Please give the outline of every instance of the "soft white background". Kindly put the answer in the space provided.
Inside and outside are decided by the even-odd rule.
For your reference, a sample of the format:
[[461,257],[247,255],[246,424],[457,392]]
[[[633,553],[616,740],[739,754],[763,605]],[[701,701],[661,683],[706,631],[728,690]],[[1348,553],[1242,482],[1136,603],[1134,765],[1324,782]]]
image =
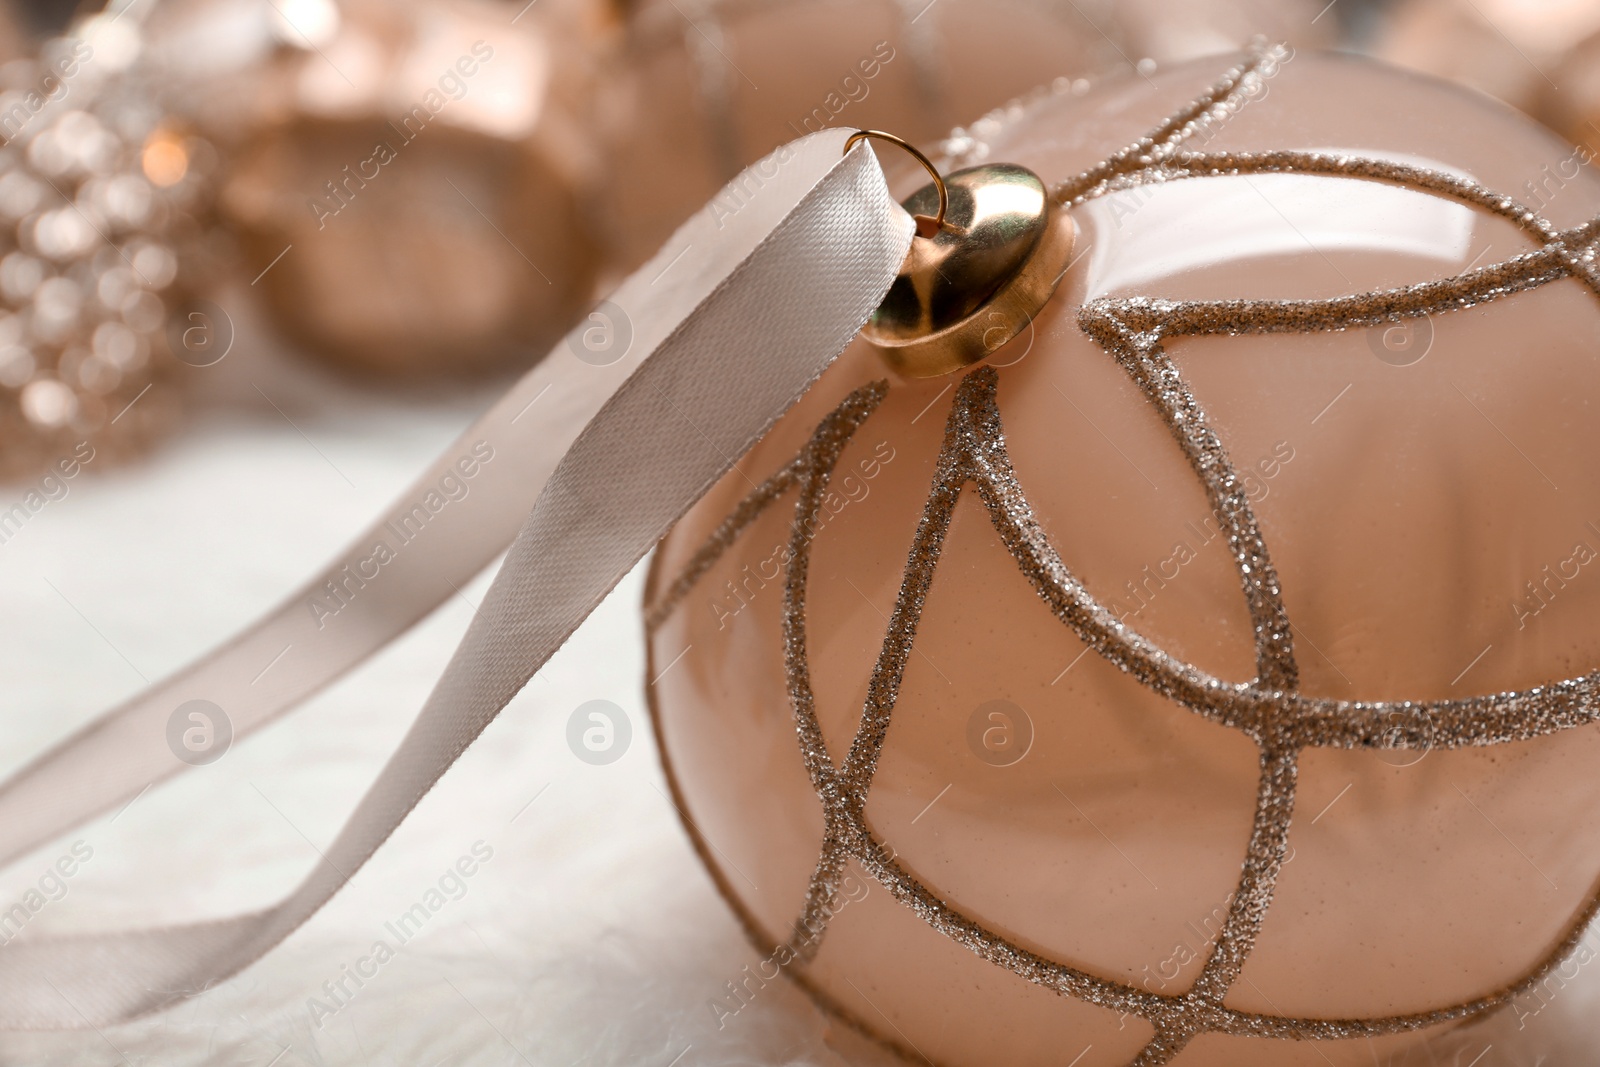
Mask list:
[[[775,984],[720,1032],[706,1004],[754,958],[702,872],[665,797],[644,707],[637,571],[517,699],[331,905],[263,961],[211,992],[155,1018],[98,1032],[0,1035],[0,1065],[566,1065],[838,1064],[822,1019],[794,989]],[[492,397],[482,390],[443,396],[376,395],[276,355],[241,321],[241,342],[221,365],[198,372],[196,416],[162,449],[138,465],[92,465],[0,551],[0,771],[9,771],[95,713],[183,664],[277,602],[364,526]],[[14,902],[75,839],[89,843],[95,855],[29,926],[29,934],[195,919],[260,906],[282,895],[308,870],[404,731],[468,622],[486,576],[349,679],[208,766],[149,791],[118,816],[103,818],[0,873],[0,910]],[[1507,1015],[1411,1061],[1469,1066],[1593,1064],[1600,1043],[1588,1012],[1600,999],[1600,968],[1589,968],[1522,1029]],[[332,1019],[315,1028],[306,1005],[479,839],[495,853],[454,900]],[[594,768],[573,757],[563,740],[567,715],[590,698],[611,699],[633,718],[633,746],[617,764]],[[0,511],[27,488],[0,485]]]
[[[641,567],[483,736],[381,852],[323,912],[264,961],[223,986],[162,1016],[98,1033],[0,1035],[0,1063],[9,1064],[297,1064],[668,1064],[692,1045],[679,1063],[832,1061],[811,1006],[791,989],[775,987],[719,1034],[706,1004],[753,956],[703,874],[666,799],[642,698]],[[203,400],[179,435],[145,462],[118,467],[95,462],[0,550],[0,760],[6,773],[79,723],[203,652],[287,594],[362,529],[493,396],[482,389],[451,396],[377,395],[274,356],[242,340],[219,366],[194,373]],[[0,873],[0,908],[10,906],[78,838],[95,851],[62,898],[29,923],[28,934],[202,918],[262,905],[284,894],[310,868],[408,725],[466,626],[487,574],[402,640],[317,700],[236,746],[219,761],[149,791],[118,817],[101,819]],[[306,1005],[480,839],[495,855],[339,1015],[314,1028]],[[566,716],[590,698],[614,700],[633,720],[633,744],[619,762],[599,768],[578,761],[565,745]],[[6,507],[28,487],[0,484]]]

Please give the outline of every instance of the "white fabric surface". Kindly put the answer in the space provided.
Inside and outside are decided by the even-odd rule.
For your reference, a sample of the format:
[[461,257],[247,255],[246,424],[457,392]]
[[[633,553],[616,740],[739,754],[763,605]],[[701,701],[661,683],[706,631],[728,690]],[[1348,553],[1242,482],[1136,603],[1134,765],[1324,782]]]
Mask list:
[[[753,957],[702,873],[665,798],[643,710],[636,573],[518,698],[335,901],[268,958],[208,994],[161,1015],[100,1031],[0,1034],[0,1064],[269,1064],[346,1064],[496,1064],[528,1062],[668,1063],[688,1044],[696,1048],[682,1063],[829,1061],[813,1011],[786,987],[716,1036],[705,1003]],[[351,392],[315,411],[286,406],[306,438],[270,409],[210,415],[144,465],[80,477],[0,552],[0,671],[7,680],[0,702],[6,770],[100,708],[169,671],[272,604],[340,546],[468,422],[477,398],[444,408],[362,400]],[[452,651],[487,583],[481,578],[406,638],[307,708],[240,744],[215,764],[154,788],[126,810],[36,851],[0,878],[0,900],[9,906],[79,839],[94,853],[27,925],[29,934],[98,930],[219,915],[281,896],[325,846],[395,743]],[[314,1027],[306,1005],[479,839],[495,852],[451,902],[335,1016]],[[634,743],[618,763],[594,768],[573,758],[563,739],[567,713],[594,697],[616,701],[634,718]],[[158,897],[125,897],[126,884],[163,887]]]

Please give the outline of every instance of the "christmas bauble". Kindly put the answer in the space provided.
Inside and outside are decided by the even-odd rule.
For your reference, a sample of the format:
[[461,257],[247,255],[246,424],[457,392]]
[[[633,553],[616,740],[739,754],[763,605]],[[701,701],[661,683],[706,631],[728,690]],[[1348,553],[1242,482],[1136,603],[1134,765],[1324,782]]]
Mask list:
[[241,158],[226,191],[231,220],[240,234],[244,259],[255,271],[278,328],[307,349],[336,364],[388,377],[470,375],[524,361],[568,324],[588,290],[594,260],[571,189],[525,144],[443,126],[410,140],[386,121],[366,119],[357,121],[299,121],[259,138]]
[[1600,9],[1588,0],[1542,0],[1538,4],[1514,0],[1402,0],[1386,7],[1374,5],[1367,18],[1374,31],[1369,42],[1372,52],[1388,61],[1478,88],[1512,105],[1534,112],[1546,96],[1568,81],[1557,72],[1566,50],[1600,27]]
[[[1592,162],[1594,154],[1600,150],[1600,131],[1595,128],[1595,120],[1600,114],[1600,28],[1585,35],[1571,34],[1567,41],[1569,48],[1552,67],[1552,82],[1541,84],[1541,92],[1531,112],[1582,149],[1555,163],[1541,177],[1542,181],[1562,182],[1561,172]],[[1589,26],[1580,26],[1574,30],[1587,30]]]
[[1600,310],[1592,248],[1600,185],[1584,170],[1529,214],[1515,202],[1525,183],[1571,150],[1509,109],[1438,82],[1347,57],[1284,56],[1206,97],[1231,61],[1214,59],[1041,99],[967,150],[1031,169],[1059,193],[1079,232],[1071,264],[1042,315],[974,370],[920,380],[895,376],[864,339],[680,523],[657,553],[647,603],[652,698],[665,767],[693,842],[761,956],[707,1006],[728,1027],[765,982],[793,978],[830,1014],[911,1059],[942,1064],[1359,1064],[1492,1011],[1532,1013],[1593,912],[1600,857],[1600,746],[1592,672],[1600,661],[1600,420]]
[[369,0],[336,8],[325,0],[307,0],[281,32],[280,52],[254,67],[251,135],[237,146],[221,199],[224,215],[240,237],[246,274],[286,335],[329,361],[381,375],[423,377],[483,372],[527,361],[568,327],[591,290],[596,257],[581,194],[593,162],[582,114],[592,81],[592,52],[569,2],[522,13],[475,0]]
[[133,21],[102,13],[77,20],[66,36],[45,41],[33,57],[11,59],[0,67],[0,310],[0,476],[35,481],[0,520],[1,543],[46,502],[68,492],[67,481],[90,465],[96,470],[141,452],[172,429],[178,410],[175,388],[191,365],[211,360],[168,312],[194,289],[201,224],[210,209],[215,153],[206,142],[164,113]]

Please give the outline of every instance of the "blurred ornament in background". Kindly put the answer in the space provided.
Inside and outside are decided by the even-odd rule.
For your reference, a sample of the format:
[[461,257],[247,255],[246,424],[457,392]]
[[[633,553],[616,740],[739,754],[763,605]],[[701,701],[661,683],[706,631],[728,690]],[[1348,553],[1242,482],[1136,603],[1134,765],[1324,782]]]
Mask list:
[[196,216],[205,211],[214,154],[207,144],[164,114],[139,59],[141,40],[136,20],[105,12],[80,21],[63,37],[45,42],[32,57],[10,59],[0,70],[0,316],[0,476],[24,477],[72,458],[117,456],[138,450],[170,425],[175,400],[164,387],[179,365],[165,338],[165,295],[173,300],[189,281],[181,267],[201,262],[187,253],[200,229]]
[[1600,4],[1592,0],[1400,0],[1385,11],[1365,47],[1378,58],[1480,90],[1537,117],[1546,118],[1552,108],[1563,107],[1569,80],[1559,73],[1574,45],[1600,30]]
[[[1341,26],[1335,18],[1326,16],[1328,0],[1120,0],[1114,3],[1115,21],[1125,41],[1123,46],[1128,56],[1164,65],[1237,50],[1253,38],[1289,43],[1299,51],[1336,46]],[[1361,0],[1340,0],[1354,5]]]
[[32,50],[27,31],[27,11],[18,11],[7,5],[0,5],[0,64],[27,56]]
[[[1535,103],[1535,115],[1576,145],[1585,148],[1590,155],[1579,158],[1586,163],[1600,150],[1600,27],[1600,3],[1593,6],[1597,16],[1583,28],[1595,30],[1583,37],[1564,54],[1551,72],[1551,83],[1541,86],[1542,91]],[[1571,163],[1562,168],[1558,163],[1557,179],[1570,180],[1570,172],[1562,178],[1561,170],[1571,170]]]
[[[597,257],[578,190],[594,169],[594,154],[581,117],[593,78],[590,47],[581,38],[597,32],[575,4],[542,3],[524,10],[492,3],[297,0],[253,5],[263,61],[250,79],[256,91],[211,118],[220,123],[244,114],[246,135],[229,146],[232,156],[220,198],[221,214],[238,236],[244,268],[282,333],[329,362],[395,378],[472,374],[528,362],[564,332],[591,294]],[[209,18],[224,37],[228,24],[206,5],[196,5],[188,32],[197,33]]]
[[1583,151],[1569,157],[1551,159],[1547,168],[1530,186],[1515,191],[1539,204],[1556,194],[1600,149],[1600,3],[1595,0],[1404,0],[1395,4],[1370,0],[1360,8],[1359,26],[1346,18],[1346,42],[1387,61],[1479,89],[1537,118]]
[[672,229],[740,170],[790,139],[827,126],[888,129],[914,142],[928,143],[1042,86],[1064,92],[1077,80],[1118,67],[1147,73],[1157,61],[1236,49],[1260,32],[1280,30],[1305,40],[1311,17],[1301,0],[1267,4],[1208,3],[1196,5],[1157,0],[1136,4],[1042,0],[646,0],[633,6],[600,106],[609,160],[603,215],[613,268],[628,269],[653,252]]

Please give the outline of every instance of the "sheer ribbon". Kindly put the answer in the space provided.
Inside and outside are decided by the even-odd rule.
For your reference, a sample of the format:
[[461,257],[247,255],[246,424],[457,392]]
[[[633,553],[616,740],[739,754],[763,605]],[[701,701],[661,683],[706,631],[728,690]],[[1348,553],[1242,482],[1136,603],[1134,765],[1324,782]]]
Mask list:
[[[187,767],[167,746],[167,720],[181,703],[200,698],[222,707],[240,736],[292,708],[401,634],[511,545],[473,623],[403,741],[316,867],[289,897],[262,911],[202,923],[66,938],[21,938],[0,951],[0,1028],[68,1028],[109,1024],[160,1008],[234,974],[274,946],[319,909],[375,851],[450,765],[683,512],[788,409],[849,342],[887,290],[911,242],[913,223],[890,196],[875,157],[862,144],[841,155],[847,131],[831,129],[791,143],[742,173],[469,430],[341,557],[271,614],[193,665],[108,712],[0,786],[0,862],[7,862]],[[471,471],[470,492],[456,501],[443,494],[440,480]]]

